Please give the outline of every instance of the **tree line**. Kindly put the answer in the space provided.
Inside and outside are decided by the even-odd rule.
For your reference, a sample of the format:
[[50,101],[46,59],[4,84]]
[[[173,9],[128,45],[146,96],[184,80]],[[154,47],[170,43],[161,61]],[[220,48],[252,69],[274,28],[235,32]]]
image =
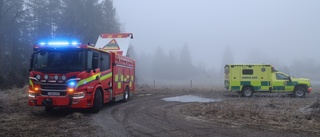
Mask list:
[[116,9],[114,8],[112,0],[0,0],[0,88],[23,87],[28,79],[28,72],[30,56],[32,52],[33,45],[40,40],[69,37],[80,40],[84,43],[94,43],[100,33],[115,33],[120,32],[120,24],[116,17]]
[[148,53],[142,52],[138,56],[132,47],[133,46],[129,46],[129,55],[136,60],[136,78],[137,84],[145,84],[145,82],[149,82],[155,80],[183,81],[194,80],[200,80],[204,81],[208,79],[212,81],[217,78],[216,72],[212,70],[207,70],[204,64],[194,63],[188,45],[184,44],[181,48],[176,51],[175,50],[171,50],[167,52],[160,46],[152,53]]

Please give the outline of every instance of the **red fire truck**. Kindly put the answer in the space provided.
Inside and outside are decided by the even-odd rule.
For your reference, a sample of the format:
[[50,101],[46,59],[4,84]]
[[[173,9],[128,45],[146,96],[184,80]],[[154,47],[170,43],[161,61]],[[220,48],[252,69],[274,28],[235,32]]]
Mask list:
[[29,106],[45,106],[45,111],[50,111],[57,107],[82,108],[88,108],[93,112],[98,113],[104,103],[112,101],[122,101],[126,102],[130,97],[135,88],[135,61],[124,55],[123,54],[118,43],[123,43],[123,39],[128,40],[133,38],[132,33],[121,33],[119,34],[104,34],[100,35],[96,44],[97,45],[84,44],[80,44],[74,41],[44,42],[35,45],[31,60],[29,81],[28,102]]

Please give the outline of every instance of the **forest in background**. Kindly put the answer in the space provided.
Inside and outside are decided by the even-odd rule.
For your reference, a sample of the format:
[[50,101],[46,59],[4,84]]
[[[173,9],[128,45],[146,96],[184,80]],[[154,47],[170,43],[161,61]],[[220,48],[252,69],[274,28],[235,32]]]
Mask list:
[[28,73],[30,56],[32,52],[33,45],[43,39],[57,39],[67,37],[73,38],[79,40],[84,43],[94,43],[100,33],[115,33],[120,32],[120,24],[116,17],[116,9],[114,8],[112,0],[0,0],[0,80],[0,88],[21,87],[25,85],[28,79]]
[[[115,33],[124,31],[116,15],[116,11],[112,0],[0,0],[0,88],[5,89],[15,87],[22,87],[27,83],[28,77],[30,56],[32,52],[33,45],[41,40],[47,39],[72,38],[76,39],[83,43],[95,43],[98,35],[102,33]],[[181,45],[176,45],[177,49],[168,51],[160,46],[154,51],[148,52],[135,51],[133,44],[129,49],[129,55],[136,60],[136,76],[137,84],[151,83],[155,81],[163,81],[168,83],[179,84],[179,82],[189,82],[193,80],[209,85],[218,84],[223,84],[224,73],[223,70],[224,65],[231,63],[240,64],[271,64],[280,70],[292,76],[310,78],[312,82],[320,82],[320,77],[318,71],[320,64],[314,59],[310,59],[292,60],[292,62],[280,62],[279,59],[270,56],[266,56],[266,53],[260,52],[254,49],[250,49],[245,53],[240,55],[249,59],[241,61],[237,60],[237,52],[227,46],[215,45],[215,47],[225,47],[224,51],[216,50],[211,50],[212,54],[207,55],[207,59],[213,58],[216,53],[223,52],[223,56],[218,59],[222,62],[215,65],[213,69],[205,65],[213,62],[198,62],[193,59],[196,55],[188,48],[195,45],[190,45],[181,43]],[[291,55],[287,53],[288,57],[297,55]],[[151,46],[159,45],[155,43]]]

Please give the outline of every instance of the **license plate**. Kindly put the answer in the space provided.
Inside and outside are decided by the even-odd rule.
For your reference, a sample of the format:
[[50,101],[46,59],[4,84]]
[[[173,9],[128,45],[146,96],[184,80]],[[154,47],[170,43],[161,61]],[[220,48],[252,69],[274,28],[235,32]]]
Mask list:
[[60,92],[48,92],[48,95],[50,95],[53,96],[51,95],[55,96],[59,96],[60,94]]

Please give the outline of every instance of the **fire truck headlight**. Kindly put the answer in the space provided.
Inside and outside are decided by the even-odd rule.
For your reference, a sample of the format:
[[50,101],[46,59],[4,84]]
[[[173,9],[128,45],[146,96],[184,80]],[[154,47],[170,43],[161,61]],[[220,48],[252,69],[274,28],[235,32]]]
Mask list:
[[39,87],[35,87],[34,89],[35,91],[39,91]]
[[46,74],[44,77],[45,81],[46,80],[48,79],[48,75]]
[[77,92],[73,94],[73,99],[80,99],[85,97],[85,93],[83,92]]
[[38,74],[37,73],[36,77],[39,81],[41,78],[42,77]]
[[66,76],[64,74],[61,78],[62,80],[66,80]]
[[72,94],[74,92],[74,88],[68,88],[68,93]]
[[29,90],[29,92],[28,97],[35,98],[36,93],[32,91]]
[[54,77],[55,80],[58,80],[59,77],[56,75]]

